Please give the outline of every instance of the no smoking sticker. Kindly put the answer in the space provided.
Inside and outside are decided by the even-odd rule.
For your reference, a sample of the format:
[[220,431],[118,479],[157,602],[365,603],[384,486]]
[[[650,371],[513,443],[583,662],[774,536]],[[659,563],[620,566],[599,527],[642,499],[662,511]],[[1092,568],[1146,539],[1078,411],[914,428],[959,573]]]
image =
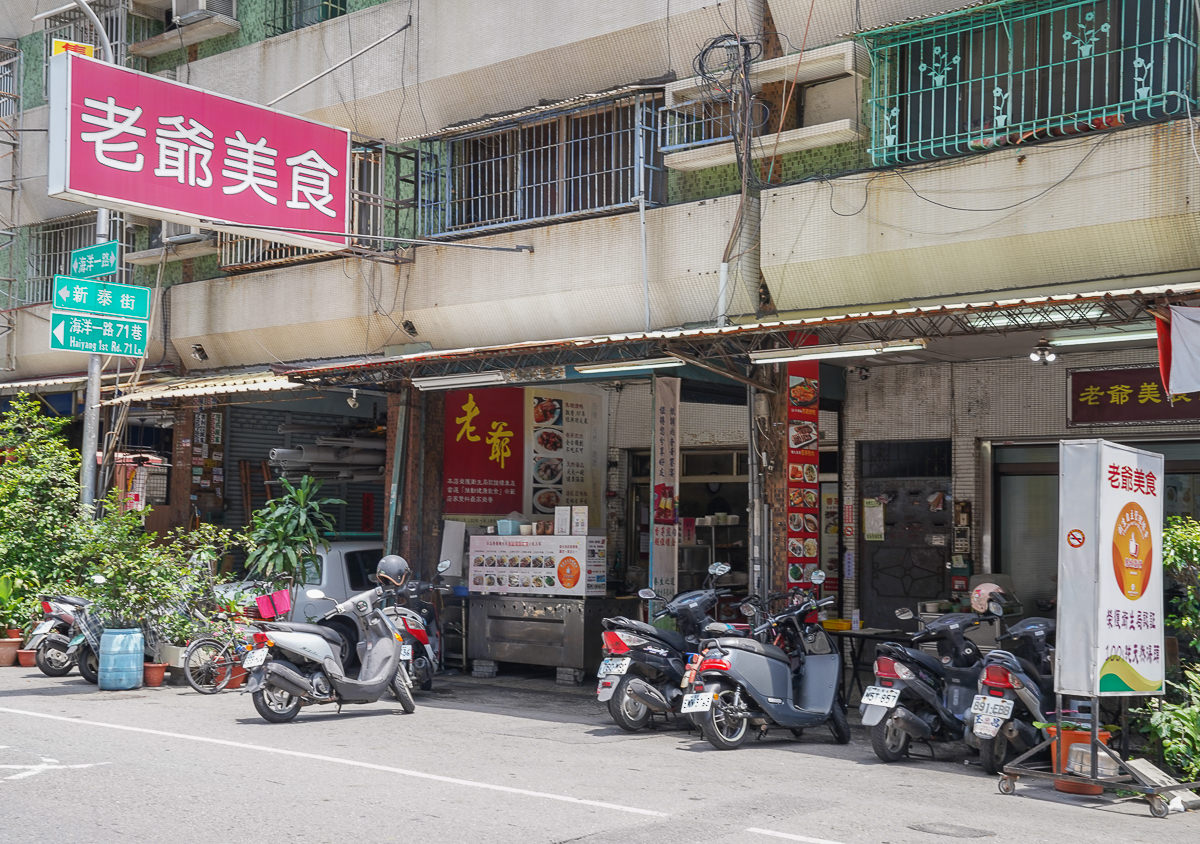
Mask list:
[[1067,533],[1067,541],[1071,548],[1078,548],[1084,545],[1085,539],[1085,535],[1082,530],[1072,529]]

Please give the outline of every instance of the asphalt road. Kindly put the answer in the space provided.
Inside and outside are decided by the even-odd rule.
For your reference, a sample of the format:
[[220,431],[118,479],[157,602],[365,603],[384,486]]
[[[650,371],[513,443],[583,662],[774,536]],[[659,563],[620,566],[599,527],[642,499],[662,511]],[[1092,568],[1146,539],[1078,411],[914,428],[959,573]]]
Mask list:
[[1014,796],[1003,796],[960,746],[944,759],[880,764],[860,728],[849,745],[837,746],[826,729],[811,730],[798,741],[782,730],[733,752],[718,752],[694,735],[676,727],[630,735],[617,729],[587,689],[563,690],[544,677],[503,676],[494,681],[439,676],[434,692],[418,694],[416,713],[405,716],[393,700],[359,707],[306,709],[292,724],[272,725],[260,720],[248,696],[233,692],[201,697],[183,686],[101,693],[78,678],[47,679],[34,669],[3,668],[0,676],[0,842],[210,842],[246,837],[276,841],[620,842],[931,842],[976,839],[1021,842],[1108,841],[1194,844],[1200,837],[1200,813],[1152,819],[1143,799],[1083,798],[1059,794],[1043,782],[1021,782]]

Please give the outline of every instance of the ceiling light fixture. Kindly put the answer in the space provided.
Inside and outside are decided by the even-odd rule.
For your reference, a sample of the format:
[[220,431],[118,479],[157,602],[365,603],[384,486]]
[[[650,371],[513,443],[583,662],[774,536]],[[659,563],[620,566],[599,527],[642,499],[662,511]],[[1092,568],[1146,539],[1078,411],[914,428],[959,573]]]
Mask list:
[[1040,363],[1044,366],[1056,360],[1057,356],[1047,339],[1043,337],[1038,342],[1029,354],[1030,360],[1035,363]]
[[884,353],[924,350],[928,342],[926,338],[814,346],[786,349],[750,352],[749,357],[754,364],[765,364],[804,360],[814,360],[872,356]]
[[670,357],[659,358],[638,360],[622,361],[607,363],[578,365],[574,367],[577,372],[582,374],[634,372],[683,366],[685,361]]
[[453,389],[477,386],[496,385],[506,381],[505,372],[492,370],[483,372],[415,378],[411,379],[414,386],[423,391]]
[[1097,344],[1101,343],[1130,342],[1157,339],[1157,331],[1141,331],[1118,333],[1103,333],[1087,336],[1075,336],[1049,339],[1050,346],[1064,346]]

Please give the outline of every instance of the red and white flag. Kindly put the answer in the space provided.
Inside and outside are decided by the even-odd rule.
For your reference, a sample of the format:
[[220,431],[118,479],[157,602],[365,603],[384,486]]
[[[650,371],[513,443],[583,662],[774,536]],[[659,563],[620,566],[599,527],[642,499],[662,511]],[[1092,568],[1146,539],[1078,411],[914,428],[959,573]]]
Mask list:
[[1159,362],[1163,384],[1169,394],[1175,395],[1200,391],[1200,307],[1170,306],[1170,321],[1157,320]]

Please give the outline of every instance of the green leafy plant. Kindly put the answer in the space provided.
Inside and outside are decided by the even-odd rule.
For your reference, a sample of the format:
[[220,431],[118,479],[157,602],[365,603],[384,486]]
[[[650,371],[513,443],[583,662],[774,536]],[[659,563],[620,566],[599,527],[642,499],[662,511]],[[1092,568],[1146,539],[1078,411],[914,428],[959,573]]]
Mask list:
[[1166,624],[1175,630],[1182,647],[1195,653],[1195,642],[1200,633],[1200,523],[1190,517],[1172,516],[1167,519],[1163,532],[1163,547],[1162,556],[1164,572],[1169,580],[1166,597]]
[[1144,708],[1130,711],[1146,720],[1142,730],[1160,743],[1164,761],[1177,770],[1181,780],[1186,782],[1200,780],[1200,668],[1188,667],[1183,670],[1183,683],[1168,682],[1169,698],[1158,701]]
[[279,480],[284,494],[269,501],[252,515],[252,523],[247,535],[251,548],[247,561],[247,567],[253,578],[267,582],[275,588],[297,589],[306,579],[306,574],[316,561],[318,548],[327,550],[330,544],[324,536],[335,528],[335,519],[325,508],[346,504],[342,499],[317,497],[322,482],[305,475],[296,486],[285,479]]
[[39,579],[33,570],[9,567],[0,576],[0,629],[25,629],[33,619],[38,599]]

